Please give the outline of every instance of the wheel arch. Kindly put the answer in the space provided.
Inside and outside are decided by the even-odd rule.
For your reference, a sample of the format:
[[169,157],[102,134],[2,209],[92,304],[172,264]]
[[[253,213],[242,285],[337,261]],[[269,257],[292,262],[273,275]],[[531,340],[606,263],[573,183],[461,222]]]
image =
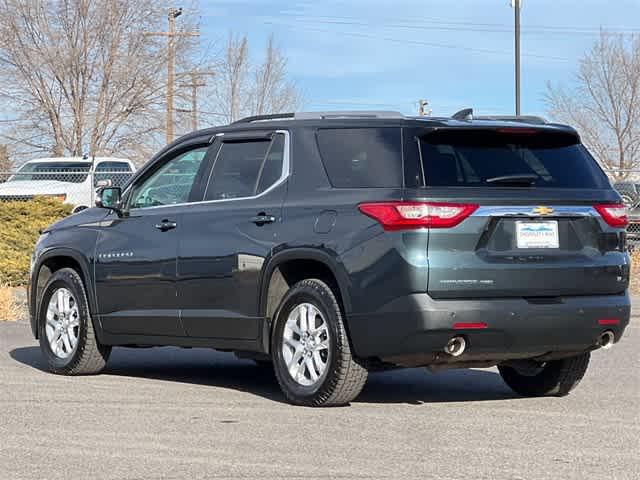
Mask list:
[[[34,336],[38,338],[37,320],[40,316],[40,300],[45,286],[51,276],[57,271],[63,268],[70,268],[76,271],[80,276],[84,284],[90,311],[93,319],[97,310],[97,306],[91,273],[90,265],[86,258],[80,253],[72,249],[66,248],[55,248],[45,252],[39,257],[34,269],[32,285],[33,285],[31,299],[31,326]],[[96,332],[100,332],[98,322],[94,322],[94,328],[96,328]]]
[[270,258],[263,269],[260,283],[258,303],[259,307],[259,315],[266,318],[262,338],[265,351],[269,351],[269,342],[272,323],[271,319],[284,296],[290,287],[298,281],[308,278],[317,278],[326,282],[334,291],[345,314],[345,324],[348,328],[347,314],[351,311],[351,303],[348,288],[348,276],[342,265],[332,253],[316,248],[294,248],[277,253]]

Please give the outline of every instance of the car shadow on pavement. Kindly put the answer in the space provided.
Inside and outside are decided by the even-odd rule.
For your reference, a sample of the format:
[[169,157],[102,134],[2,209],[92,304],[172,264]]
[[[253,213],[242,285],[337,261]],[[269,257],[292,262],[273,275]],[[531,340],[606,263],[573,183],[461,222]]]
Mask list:
[[[238,390],[280,402],[285,401],[271,368],[257,365],[250,361],[237,359],[234,355],[207,349],[182,349],[170,347],[143,349],[115,348],[103,374],[133,378],[142,378]],[[372,373],[361,395],[357,398],[356,403],[396,403],[415,404],[449,402],[468,402],[520,398],[511,392],[494,370],[450,370],[432,374],[423,369],[403,369]],[[15,361],[46,372],[46,366],[38,347],[31,346],[13,349],[9,354]]]

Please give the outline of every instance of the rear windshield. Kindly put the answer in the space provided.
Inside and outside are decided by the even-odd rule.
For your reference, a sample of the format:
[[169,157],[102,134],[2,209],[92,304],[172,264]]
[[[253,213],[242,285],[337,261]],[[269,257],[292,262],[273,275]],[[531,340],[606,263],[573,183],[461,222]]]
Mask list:
[[11,177],[11,181],[55,181],[75,183],[82,183],[87,179],[91,164],[87,162],[36,162],[32,163],[28,163],[21,167],[15,175]]
[[362,128],[322,129],[317,132],[318,145],[323,162],[330,181],[333,187],[342,188],[368,188],[401,187],[403,174],[402,165],[401,140],[402,134],[400,128]]
[[419,139],[425,185],[430,186],[493,187],[521,185],[548,188],[586,188],[591,189],[608,188],[608,182],[605,175],[588,152],[573,135],[562,133],[546,133],[534,130],[520,132],[493,130],[482,130],[448,131],[444,130],[429,134]]

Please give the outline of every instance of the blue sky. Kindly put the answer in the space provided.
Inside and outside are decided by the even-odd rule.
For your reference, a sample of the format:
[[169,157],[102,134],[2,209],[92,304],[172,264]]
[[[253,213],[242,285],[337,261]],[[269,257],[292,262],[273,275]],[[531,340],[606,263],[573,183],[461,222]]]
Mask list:
[[[350,109],[391,109],[409,113],[417,112],[417,99],[428,98],[434,115],[448,115],[461,108],[471,106],[479,113],[514,113],[513,63],[513,12],[508,0],[327,0],[323,1],[241,0],[200,0],[202,45],[222,44],[230,31],[248,34],[253,54],[258,55],[269,35],[274,32],[277,42],[289,60],[289,71],[307,99],[306,110]],[[544,114],[545,107],[543,99],[546,82],[570,83],[576,70],[578,58],[591,47],[600,28],[640,33],[640,0],[522,0],[522,113]]]

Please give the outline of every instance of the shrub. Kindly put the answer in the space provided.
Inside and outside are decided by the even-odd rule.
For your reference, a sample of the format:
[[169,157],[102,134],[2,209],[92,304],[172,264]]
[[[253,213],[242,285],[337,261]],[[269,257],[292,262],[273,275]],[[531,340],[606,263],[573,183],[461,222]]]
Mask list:
[[25,285],[28,280],[31,253],[41,231],[50,224],[70,214],[72,206],[63,204],[58,200],[38,197],[33,200],[26,202],[22,201],[0,202],[0,225],[2,225],[2,233],[0,237],[0,284],[7,284],[11,286]]

